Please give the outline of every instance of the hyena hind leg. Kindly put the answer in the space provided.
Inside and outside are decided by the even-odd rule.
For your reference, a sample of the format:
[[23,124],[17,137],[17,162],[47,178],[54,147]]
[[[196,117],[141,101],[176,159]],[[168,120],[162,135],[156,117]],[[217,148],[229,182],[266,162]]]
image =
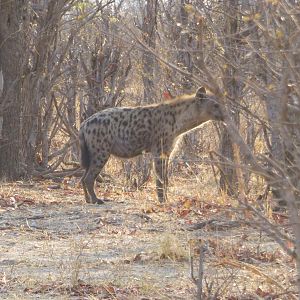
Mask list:
[[168,157],[164,157],[162,158],[155,158],[154,161],[154,166],[156,177],[156,184],[157,196],[160,203],[163,203],[167,201],[167,197],[168,177]]
[[85,192],[86,200],[88,203],[92,203],[103,204],[104,202],[96,196],[94,188],[95,182],[96,179],[102,169],[106,163],[109,157],[109,154],[102,155],[104,154],[102,152],[101,158],[93,159],[91,162],[90,166],[82,180],[84,192]]
[[91,203],[91,199],[87,190],[87,188],[85,182],[85,178],[87,174],[88,170],[87,168],[84,172],[84,173],[81,179],[81,183],[84,191],[85,199],[87,203]]

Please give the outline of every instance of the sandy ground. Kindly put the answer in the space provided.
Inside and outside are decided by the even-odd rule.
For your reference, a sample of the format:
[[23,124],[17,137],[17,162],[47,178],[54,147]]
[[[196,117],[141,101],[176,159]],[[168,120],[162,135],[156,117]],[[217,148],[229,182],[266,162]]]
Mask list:
[[[0,191],[0,299],[167,299],[196,299],[197,288],[190,276],[190,252],[195,256],[195,276],[197,276],[199,240],[205,243],[205,253],[203,289],[205,296],[217,299],[294,299],[294,264],[270,238],[236,221],[230,205],[206,204],[199,206],[200,199],[176,197],[170,204],[159,206],[154,198],[145,192],[128,192],[114,191],[106,194],[110,200],[103,205],[92,205],[84,203],[81,189],[76,185],[68,184],[58,184],[49,181],[28,183],[2,184]],[[202,224],[202,228],[195,230],[189,230],[194,224]],[[210,224],[201,223],[214,219]]]

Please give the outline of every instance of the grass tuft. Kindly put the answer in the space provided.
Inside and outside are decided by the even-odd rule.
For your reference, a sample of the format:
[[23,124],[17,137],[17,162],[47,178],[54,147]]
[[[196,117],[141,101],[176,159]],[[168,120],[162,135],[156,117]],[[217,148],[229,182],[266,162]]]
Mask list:
[[188,255],[186,250],[183,247],[179,239],[179,238],[172,234],[168,233],[167,233],[162,236],[162,238],[160,242],[158,253],[160,258],[163,259],[169,259],[175,261],[179,261],[187,259]]

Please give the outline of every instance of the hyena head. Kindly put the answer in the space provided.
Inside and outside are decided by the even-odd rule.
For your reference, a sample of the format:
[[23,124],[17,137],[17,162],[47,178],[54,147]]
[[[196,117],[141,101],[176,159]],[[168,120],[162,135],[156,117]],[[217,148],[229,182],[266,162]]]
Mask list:
[[198,112],[202,115],[203,119],[209,120],[213,120],[222,121],[224,120],[221,108],[215,96],[206,93],[206,91],[204,87],[200,87],[197,91],[196,93],[197,105]]

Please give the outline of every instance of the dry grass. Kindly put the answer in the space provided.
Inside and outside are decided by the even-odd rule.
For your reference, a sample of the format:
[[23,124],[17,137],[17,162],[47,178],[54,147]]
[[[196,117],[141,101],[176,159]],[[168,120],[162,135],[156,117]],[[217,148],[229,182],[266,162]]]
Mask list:
[[182,241],[176,235],[168,233],[166,233],[161,236],[161,240],[158,249],[158,253],[160,258],[163,259],[169,259],[173,261],[177,261],[186,260],[188,259],[188,254],[187,250],[184,249],[182,245]]

